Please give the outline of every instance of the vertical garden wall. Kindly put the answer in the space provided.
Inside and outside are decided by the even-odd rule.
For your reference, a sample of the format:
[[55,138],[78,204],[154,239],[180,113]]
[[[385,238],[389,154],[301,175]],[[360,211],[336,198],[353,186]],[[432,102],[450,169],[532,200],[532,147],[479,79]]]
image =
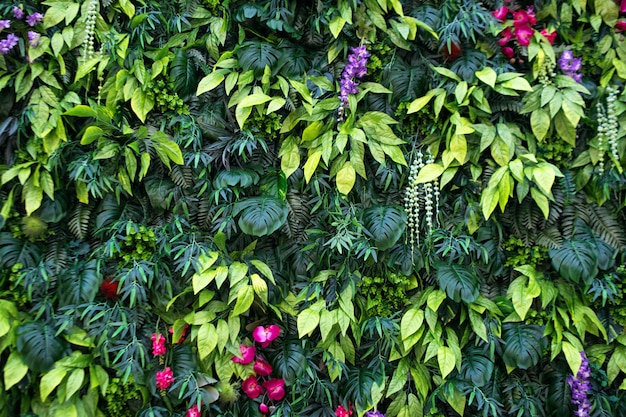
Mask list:
[[197,416],[415,417],[428,416],[626,416],[626,174],[626,1],[604,0],[471,1],[329,0],[218,1],[214,0],[59,0],[6,2],[0,7],[0,417]]

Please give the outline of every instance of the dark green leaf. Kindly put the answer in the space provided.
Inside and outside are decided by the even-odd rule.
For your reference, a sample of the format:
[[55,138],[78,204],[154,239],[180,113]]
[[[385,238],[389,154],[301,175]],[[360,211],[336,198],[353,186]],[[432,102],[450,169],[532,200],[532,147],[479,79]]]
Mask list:
[[452,300],[458,302],[462,301],[468,303],[475,301],[479,294],[480,284],[480,278],[467,266],[460,264],[454,264],[440,263],[436,265],[437,273],[437,277],[440,286]]

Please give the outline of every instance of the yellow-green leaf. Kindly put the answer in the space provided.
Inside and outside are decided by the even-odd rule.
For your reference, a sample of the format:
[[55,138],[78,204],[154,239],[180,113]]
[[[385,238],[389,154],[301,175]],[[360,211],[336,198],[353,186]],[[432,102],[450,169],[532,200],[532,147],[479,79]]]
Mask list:
[[254,300],[254,289],[252,285],[246,285],[238,289],[237,295],[237,300],[231,314],[232,316],[236,316],[247,312],[250,308]]
[[61,367],[55,367],[46,374],[42,376],[40,383],[40,393],[41,401],[45,402],[47,398],[57,386],[59,386],[67,374],[67,370]]
[[22,359],[22,354],[14,350],[10,354],[5,365],[3,370],[4,374],[4,390],[8,391],[12,387],[16,384],[20,382],[26,375],[28,371],[28,367]]
[[301,338],[313,332],[317,327],[319,323],[320,319],[320,312],[310,307],[305,309],[298,314],[297,321],[298,333],[300,338]]
[[215,327],[212,323],[205,323],[200,326],[198,332],[197,339],[198,353],[201,360],[207,357],[216,347],[218,343],[218,336],[217,331]]
[[196,96],[199,96],[204,93],[212,90],[222,83],[225,77],[226,72],[227,73],[231,71],[227,69],[218,69],[209,74],[201,79],[197,87]]
[[428,164],[421,168],[416,179],[416,183],[425,183],[433,181],[439,177],[444,172],[444,168],[439,164],[432,163]]
[[337,187],[339,192],[343,194],[348,194],[354,186],[356,178],[356,172],[350,161],[347,161],[337,173],[336,178]]
[[[437,358],[441,375],[444,379],[451,373],[455,366],[456,361],[454,353],[450,347],[444,346],[439,346],[437,350]],[[435,343],[434,341],[430,343]]]

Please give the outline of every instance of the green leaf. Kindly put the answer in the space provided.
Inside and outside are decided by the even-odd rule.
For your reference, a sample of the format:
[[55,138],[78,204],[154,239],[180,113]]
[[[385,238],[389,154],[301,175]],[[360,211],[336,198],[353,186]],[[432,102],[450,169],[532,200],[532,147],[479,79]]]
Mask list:
[[40,383],[40,397],[42,402],[45,402],[48,397],[57,386],[59,386],[67,374],[68,371],[62,367],[55,367],[44,375],[42,377]]
[[497,73],[490,67],[485,67],[475,73],[476,76],[479,80],[493,88],[495,87],[496,77],[497,79]]
[[346,20],[341,16],[339,15],[329,22],[329,28],[331,32],[331,33],[335,39],[338,38],[339,35],[346,22]]
[[507,88],[520,91],[532,91],[532,87],[527,80],[521,77],[516,77],[505,81],[501,83],[501,86]]
[[364,226],[369,230],[373,237],[376,246],[378,250],[386,250],[391,248],[398,241],[405,231],[406,219],[406,215],[403,209],[399,206],[384,206],[380,205],[366,209],[364,213]]
[[196,96],[199,96],[204,93],[212,90],[219,86],[225,78],[225,74],[231,71],[228,69],[217,69],[211,73],[201,79],[196,90]]
[[[528,311],[530,308],[535,298],[539,296],[541,292],[541,288],[534,279],[522,275],[516,278],[509,286],[507,290],[507,297],[511,299],[516,312],[522,320],[524,320]],[[528,280],[528,286],[526,284]]]
[[198,353],[201,360],[207,357],[217,346],[219,340],[217,331],[215,327],[212,323],[203,323],[198,330],[197,339]]
[[422,326],[424,319],[424,311],[418,308],[414,307],[409,309],[408,309],[402,318],[400,328],[401,339],[405,340],[417,332]]
[[305,309],[298,314],[297,321],[297,325],[299,338],[303,338],[304,336],[309,335],[317,328],[320,320],[320,311],[310,307]]
[[85,377],[85,373],[84,369],[79,368],[73,370],[69,375],[66,381],[66,389],[65,396],[67,402],[73,395],[81,389]]
[[510,367],[522,369],[528,369],[538,364],[547,345],[546,339],[544,338],[542,327],[537,325],[530,325],[515,323],[504,323],[502,326],[502,333],[503,345],[505,348],[502,358],[506,365]]
[[480,278],[467,266],[460,264],[453,264],[439,263],[435,265],[437,272],[437,278],[440,286],[453,301],[460,302],[470,303],[474,301],[478,298],[480,286]]
[[556,249],[550,249],[549,254],[553,266],[559,273],[564,278],[574,283],[590,283],[596,276],[598,272],[598,262],[595,245],[586,240],[580,239],[569,239],[564,241],[560,247]]
[[231,314],[232,316],[236,316],[247,312],[250,308],[254,300],[254,287],[251,285],[246,285],[241,287],[237,293],[237,300],[235,305]]
[[356,179],[356,172],[350,161],[347,161],[339,170],[336,175],[336,182],[338,191],[343,194],[348,194],[352,189],[355,183]]
[[[451,348],[444,346],[439,346],[437,350],[437,358],[442,378],[446,378],[454,369],[456,361],[455,355]],[[435,343],[434,341],[430,343]]]
[[102,137],[104,132],[101,128],[96,126],[90,125],[86,129],[80,141],[81,145],[88,145]]
[[530,118],[531,128],[536,138],[541,142],[545,137],[549,130],[551,121],[548,112],[541,108],[540,108],[533,111]]
[[285,200],[269,196],[259,196],[243,199],[236,203],[233,212],[234,215],[239,214],[238,225],[244,233],[254,236],[263,236],[268,235],[276,231],[286,222],[289,211]]
[[249,95],[244,98],[238,103],[238,107],[249,107],[265,103],[273,99],[271,97],[262,93],[256,93]]
[[28,371],[28,367],[26,363],[22,360],[22,355],[15,350],[11,352],[3,369],[4,375],[4,385],[3,389],[7,391],[12,387],[21,381],[26,375]]
[[416,183],[424,183],[431,182],[438,178],[444,171],[443,165],[432,163],[428,164],[421,168],[416,179]]
[[133,94],[131,100],[131,107],[133,111],[142,122],[145,122],[148,113],[153,109],[154,105],[154,100],[151,98],[144,92],[141,89],[137,88]]

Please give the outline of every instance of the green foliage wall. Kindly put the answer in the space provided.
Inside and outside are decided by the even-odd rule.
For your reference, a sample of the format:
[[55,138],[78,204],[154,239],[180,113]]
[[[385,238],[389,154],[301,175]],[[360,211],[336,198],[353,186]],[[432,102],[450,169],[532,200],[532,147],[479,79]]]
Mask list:
[[[0,416],[334,416],[351,409],[355,415],[419,416],[563,416],[577,411],[567,379],[580,370],[583,351],[591,365],[590,416],[626,416],[626,235],[626,90],[626,3],[609,0],[484,1],[316,0],[229,1],[51,0],[1,3],[0,18]],[[346,62],[360,45],[368,52],[366,72],[350,79]],[[270,324],[280,327],[280,336],[263,342],[254,331]],[[267,375],[244,357],[251,346],[271,370]],[[360,83],[346,94],[347,81]]]

